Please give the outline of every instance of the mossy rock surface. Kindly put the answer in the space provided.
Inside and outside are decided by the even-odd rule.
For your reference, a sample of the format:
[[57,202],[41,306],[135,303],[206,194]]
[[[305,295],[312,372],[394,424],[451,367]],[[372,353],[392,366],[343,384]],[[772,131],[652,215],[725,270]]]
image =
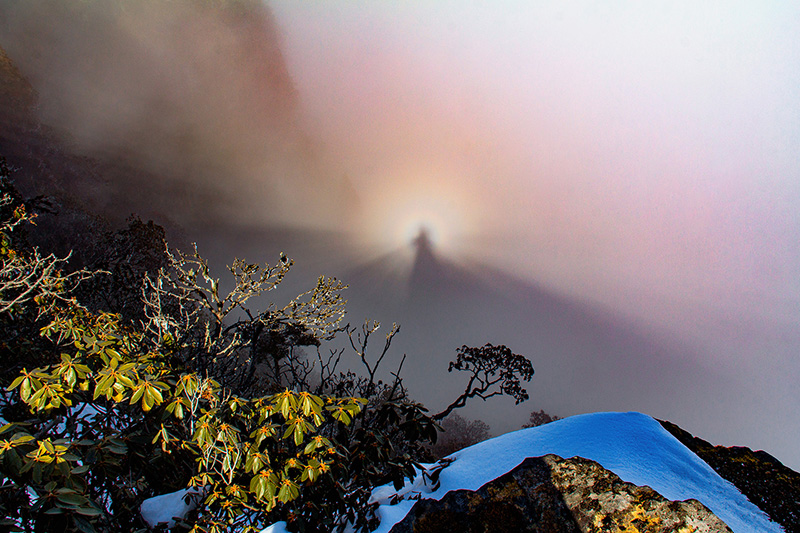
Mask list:
[[495,533],[510,532],[541,533],[676,533],[729,533],[731,529],[697,500],[674,502],[667,500],[649,487],[640,487],[626,482],[594,461],[579,458],[563,459],[553,454],[538,458],[529,458],[513,470],[473,491],[465,490],[451,491],[438,501],[426,499],[419,500],[404,519],[392,528],[391,533],[431,533],[436,532]]

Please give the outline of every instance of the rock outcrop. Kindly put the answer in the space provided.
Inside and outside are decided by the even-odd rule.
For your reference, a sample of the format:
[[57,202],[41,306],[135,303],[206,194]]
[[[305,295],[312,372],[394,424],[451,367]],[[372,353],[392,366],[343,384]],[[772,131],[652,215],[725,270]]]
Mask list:
[[0,121],[4,129],[12,124],[21,120],[30,120],[30,109],[36,104],[36,94],[29,82],[25,79],[11,60],[4,49],[0,45]]
[[391,533],[503,532],[556,533],[616,532],[623,533],[646,532],[650,533],[673,532],[690,533],[731,532],[728,526],[697,500],[674,502],[667,500],[649,487],[641,487],[625,482],[596,462],[580,458],[562,459],[553,454],[538,458],[530,458],[508,473],[482,486],[476,491],[461,490],[449,492],[440,500],[420,499],[406,517],[391,529]]
[[800,474],[783,465],[780,461],[764,451],[754,451],[745,447],[733,447],[715,446],[704,440],[694,436],[672,423],[660,420],[661,425],[683,444],[711,466],[719,475],[733,484],[754,504],[762,510],[775,522],[781,524],[787,533],[800,533]]

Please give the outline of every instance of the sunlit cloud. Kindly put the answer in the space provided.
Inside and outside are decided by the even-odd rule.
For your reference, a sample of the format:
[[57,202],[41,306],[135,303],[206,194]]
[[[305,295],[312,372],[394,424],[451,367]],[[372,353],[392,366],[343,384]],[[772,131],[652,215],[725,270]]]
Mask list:
[[455,256],[471,245],[470,238],[481,225],[481,211],[475,197],[466,194],[449,180],[442,179],[435,170],[415,169],[393,179],[382,180],[362,193],[362,218],[359,222],[367,242],[386,251],[403,249],[412,251],[414,240],[422,230],[426,231],[438,253]]

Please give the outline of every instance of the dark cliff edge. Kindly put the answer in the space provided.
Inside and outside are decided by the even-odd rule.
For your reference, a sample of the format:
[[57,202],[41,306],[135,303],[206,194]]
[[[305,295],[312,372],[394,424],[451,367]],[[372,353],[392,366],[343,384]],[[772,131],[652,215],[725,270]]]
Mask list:
[[745,447],[732,447],[716,446],[687,432],[671,422],[658,420],[662,426],[716,471],[719,475],[733,484],[755,505],[763,511],[774,521],[782,525],[787,533],[800,533],[800,474],[787,467],[765,451],[754,451]]

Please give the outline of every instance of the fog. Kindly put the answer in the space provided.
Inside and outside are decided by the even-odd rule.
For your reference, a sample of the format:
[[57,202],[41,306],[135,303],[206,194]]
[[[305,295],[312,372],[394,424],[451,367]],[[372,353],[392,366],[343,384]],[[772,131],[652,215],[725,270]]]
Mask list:
[[[243,2],[232,8],[197,2],[73,2],[5,0],[0,9],[0,44],[39,93],[38,117],[76,152],[124,169],[102,184],[105,210],[171,219],[220,262],[234,255],[271,262],[282,249],[298,262],[291,289],[310,285],[318,274],[336,275],[349,283],[350,321],[369,317],[402,324],[391,363],[408,353],[404,369],[410,392],[436,410],[459,390],[460,382],[445,370],[460,344],[502,343],[531,358],[536,370],[527,404],[487,403],[466,413],[489,421],[496,432],[520,427],[529,411],[541,408],[562,416],[600,410],[640,410],[671,421],[714,443],[764,449],[798,469],[800,347],[800,67],[800,9],[780,3],[614,5],[502,2]],[[424,228],[431,242],[413,243]]]
[[[153,184],[182,201],[162,203],[158,209],[188,225],[195,222],[198,214],[251,223],[262,223],[329,227],[339,209],[332,204],[346,205],[344,175],[334,175],[335,163],[326,163],[296,122],[297,94],[286,69],[271,12],[258,2],[239,2],[232,5],[178,1],[63,2],[46,0],[22,1],[11,0],[1,5],[3,46],[39,94],[38,114],[41,121],[63,135],[76,152],[137,170],[110,184],[111,190],[124,190],[108,201],[114,204],[133,194],[146,206],[154,201]],[[314,216],[299,217],[298,212],[313,204]]]
[[[460,232],[438,250],[454,260],[474,259],[517,276],[521,280],[601,310],[607,316],[645,328],[648,338],[667,339],[664,351],[641,344],[603,346],[587,332],[574,331],[572,350],[548,345],[524,327],[537,320],[530,304],[508,313],[485,316],[479,330],[503,333],[511,346],[537,354],[534,402],[574,412],[599,408],[641,408],[659,416],[678,418],[692,430],[720,443],[746,442],[770,450],[786,461],[797,461],[797,410],[798,264],[800,128],[797,9],[778,4],[721,4],[617,5],[499,2],[490,4],[442,2],[273,4],[285,34],[287,57],[307,118],[349,166],[357,188],[384,206],[397,189],[418,191],[415,205],[425,204],[429,194],[446,200]],[[476,331],[450,316],[450,328]]]

